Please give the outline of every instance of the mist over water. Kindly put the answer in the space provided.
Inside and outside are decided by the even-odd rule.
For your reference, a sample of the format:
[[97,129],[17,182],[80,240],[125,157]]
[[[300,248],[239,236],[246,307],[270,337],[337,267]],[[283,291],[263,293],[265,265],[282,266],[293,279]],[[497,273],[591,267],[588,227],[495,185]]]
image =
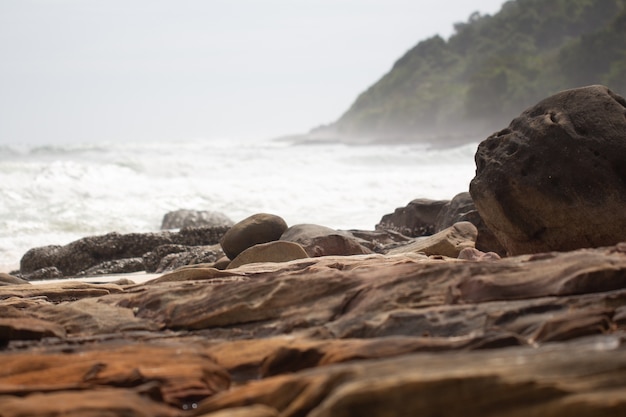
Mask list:
[[272,141],[220,141],[197,140],[124,143],[14,146],[0,146],[0,265],[16,264],[24,253],[32,247],[53,244],[65,244],[82,237],[116,231],[121,233],[158,231],[165,213],[182,208],[223,212],[235,222],[257,212],[268,212],[282,216],[288,224],[314,223],[340,229],[361,229],[372,230],[381,217],[415,198],[449,199],[467,189],[475,171],[473,159],[477,144],[471,144],[449,149],[429,149],[422,145],[393,145],[349,146],[341,144],[302,145]]

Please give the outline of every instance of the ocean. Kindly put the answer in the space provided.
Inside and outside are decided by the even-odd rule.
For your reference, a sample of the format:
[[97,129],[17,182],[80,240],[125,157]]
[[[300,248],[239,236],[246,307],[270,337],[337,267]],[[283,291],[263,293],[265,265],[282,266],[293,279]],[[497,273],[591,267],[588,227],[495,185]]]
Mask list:
[[240,141],[195,139],[169,142],[137,142],[53,145],[0,145],[0,271],[17,266],[23,254],[30,248],[53,244],[63,245],[82,237],[116,231],[121,233],[158,231],[165,213],[182,208],[222,212],[236,222],[254,213],[265,212],[282,216],[288,224],[313,223],[333,228],[373,230],[381,217],[417,198],[450,199],[459,192],[467,191],[475,169],[473,158],[477,142],[453,148],[431,148],[425,145],[377,145],[357,146],[334,143],[302,144],[285,141]]

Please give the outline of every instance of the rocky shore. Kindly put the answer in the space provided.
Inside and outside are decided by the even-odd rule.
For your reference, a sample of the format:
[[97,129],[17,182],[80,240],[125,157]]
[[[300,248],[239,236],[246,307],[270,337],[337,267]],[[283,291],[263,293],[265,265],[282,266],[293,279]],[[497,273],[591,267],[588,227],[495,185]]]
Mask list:
[[622,416],[626,415],[626,236],[622,222],[626,183],[621,161],[626,160],[626,101],[604,87],[594,86],[560,93],[541,102],[482,143],[477,151],[477,172],[469,190],[447,201],[415,200],[383,217],[374,230],[333,230],[320,225],[289,225],[277,214],[260,213],[235,223],[224,216],[187,211],[168,216],[168,229],[156,233],[91,236],[66,245],[35,248],[25,254],[17,271],[0,274],[0,416],[239,416],[243,417],[304,416]]

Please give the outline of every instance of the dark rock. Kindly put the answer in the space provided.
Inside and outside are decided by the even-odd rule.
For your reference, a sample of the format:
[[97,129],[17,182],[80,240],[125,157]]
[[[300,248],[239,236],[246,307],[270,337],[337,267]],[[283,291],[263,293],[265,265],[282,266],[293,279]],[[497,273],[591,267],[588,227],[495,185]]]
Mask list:
[[224,254],[219,245],[212,245],[210,246],[203,246],[185,247],[187,248],[184,252],[171,253],[165,256],[160,260],[159,264],[154,272],[160,273],[173,270],[184,266],[213,263],[220,259]]
[[469,191],[458,194],[449,202],[443,207],[437,219],[436,226],[436,231],[438,232],[447,228],[458,222],[466,221],[475,225],[478,231],[478,235],[476,241],[476,248],[481,251],[486,252],[494,252],[502,256],[506,255],[506,251],[489,228],[485,224],[475,207]]
[[157,247],[154,251],[148,253],[143,256],[144,263],[147,272],[162,272],[175,269],[183,266],[204,263],[212,263],[224,255],[219,245],[203,246],[188,246],[171,244]]
[[[128,234],[110,233],[106,235],[87,237],[73,242],[64,246],[48,246],[29,250],[22,258],[20,264],[21,273],[34,279],[32,273],[43,268],[55,267],[64,276],[73,276],[105,262],[117,261],[123,259],[138,258],[160,246],[175,244],[193,246],[217,244],[228,228],[224,227],[213,228],[208,227],[182,229],[178,232],[142,233],[132,233]],[[138,265],[133,260],[132,265]]]
[[189,246],[201,246],[214,245],[218,244],[225,234],[230,228],[226,226],[222,226],[218,227],[190,227],[181,229],[178,233],[171,233],[173,243]]
[[62,272],[56,267],[52,266],[53,267],[47,267],[41,268],[29,273],[23,274],[20,275],[29,281],[34,281],[54,279],[63,278]]
[[191,227],[200,227],[204,226],[213,227],[230,227],[235,223],[223,213],[217,212],[180,209],[166,214],[163,219],[161,227],[162,230],[171,229],[177,229]]
[[285,241],[273,241],[262,244],[258,244],[247,249],[242,252],[228,265],[228,269],[236,268],[246,264],[264,262],[285,262],[308,257],[307,252],[297,243]]
[[278,240],[282,234],[287,228],[285,221],[281,217],[271,214],[259,213],[251,216],[237,223],[227,231],[220,242],[224,252],[228,258],[232,260],[244,250],[257,244]]
[[510,254],[537,253],[556,250],[565,251],[580,248],[611,245],[626,239],[626,130],[626,100],[603,86],[592,86],[560,92],[543,100],[512,121],[508,128],[494,134],[481,143],[475,157],[477,168],[475,178],[471,181],[470,192],[481,217]]
[[76,275],[83,276],[88,276],[114,274],[132,273],[146,270],[142,258],[137,257],[135,258],[118,259],[110,261],[106,261],[97,265],[80,272]]
[[339,231],[319,225],[309,224],[300,224],[292,226],[283,233],[280,239],[284,241],[295,242],[302,246],[310,257],[314,257],[334,255],[342,255],[346,256],[350,255],[365,254],[372,253],[372,251],[363,245],[352,235],[348,232]]
[[436,219],[435,226],[435,231],[440,231],[445,229],[460,221],[467,221],[465,218],[469,212],[476,210],[473,201],[469,192],[462,192],[455,196],[442,207]]
[[144,254],[143,256],[143,260],[146,272],[156,272],[163,258],[171,254],[177,254],[186,252],[190,248],[187,246],[176,244],[167,244],[165,245],[161,245],[155,248],[154,250]]
[[391,214],[384,215],[379,223],[375,226],[376,230],[393,230],[407,236],[414,237],[432,235],[435,231],[435,225],[440,212],[448,202],[444,200],[415,199],[405,207],[398,208]]

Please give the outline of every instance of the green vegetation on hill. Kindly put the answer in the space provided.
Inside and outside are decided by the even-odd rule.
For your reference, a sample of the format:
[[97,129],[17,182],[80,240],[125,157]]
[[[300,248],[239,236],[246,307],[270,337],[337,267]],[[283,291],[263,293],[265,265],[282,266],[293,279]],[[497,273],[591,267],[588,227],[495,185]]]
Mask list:
[[316,130],[323,136],[337,136],[344,139],[367,140],[450,140],[454,138],[475,139],[505,126],[524,109],[543,98],[560,90],[591,84],[604,84],[621,94],[626,93],[626,0],[516,0],[506,2],[498,13],[492,16],[473,13],[467,22],[455,24],[455,34],[447,40],[437,36],[420,42],[396,62],[390,72],[359,96],[350,109],[336,123]]

